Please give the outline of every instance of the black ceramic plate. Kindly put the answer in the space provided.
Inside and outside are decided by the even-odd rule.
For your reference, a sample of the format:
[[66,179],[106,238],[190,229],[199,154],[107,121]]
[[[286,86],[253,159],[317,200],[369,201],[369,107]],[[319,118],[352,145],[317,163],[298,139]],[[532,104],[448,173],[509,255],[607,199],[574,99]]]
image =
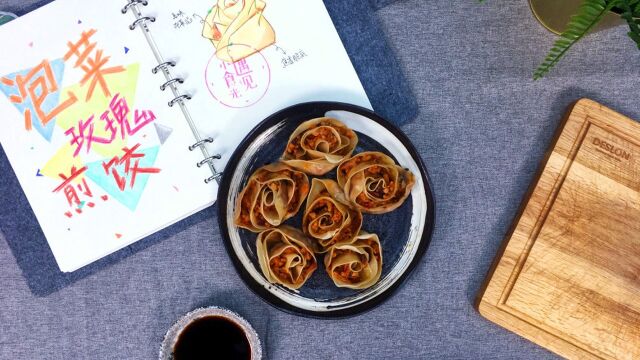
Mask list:
[[[404,134],[392,124],[369,110],[353,105],[329,102],[311,102],[293,106],[273,114],[262,122],[243,140],[230,159],[225,169],[218,193],[219,223],[227,250],[237,270],[247,285],[267,302],[285,311],[318,317],[337,317],[354,315],[374,307],[389,297],[402,283],[420,260],[429,244],[434,222],[434,203],[426,169],[416,150]],[[296,291],[277,285],[270,284],[263,276],[258,264],[255,245],[257,234],[236,227],[233,223],[234,208],[237,196],[253,172],[261,166],[277,161],[282,154],[292,132],[304,121],[323,116],[337,118],[355,131],[360,139],[355,153],[366,151],[380,151],[394,158],[398,164],[411,170],[416,176],[416,182],[410,196],[401,207],[390,213],[379,215],[364,214],[362,230],[379,235],[383,252],[383,268],[380,280],[370,288],[362,290],[354,290],[336,287],[326,273],[320,255],[318,259],[319,267],[303,287]],[[285,223],[300,228],[302,209],[299,214]],[[335,171],[323,176],[335,179]]]

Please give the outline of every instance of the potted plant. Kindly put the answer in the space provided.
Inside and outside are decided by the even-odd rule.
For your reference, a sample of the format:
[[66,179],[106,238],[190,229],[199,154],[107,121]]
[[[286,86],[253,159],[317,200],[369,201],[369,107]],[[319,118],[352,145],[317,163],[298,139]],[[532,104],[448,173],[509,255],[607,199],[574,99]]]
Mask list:
[[535,80],[540,79],[552,69],[574,44],[580,40],[601,21],[606,14],[612,11],[618,14],[628,24],[630,31],[627,33],[640,49],[640,0],[584,0],[578,11],[570,20],[566,28],[555,43],[544,60],[534,72],[533,76]]
[[[599,24],[608,13],[612,12],[617,14],[628,24],[630,31],[627,33],[640,49],[640,0],[583,0],[575,15],[572,16],[564,31],[560,35],[559,40],[558,38],[544,60],[534,72],[533,76],[534,80],[538,80],[547,74],[562,58],[567,53],[571,47],[579,41]],[[486,0],[480,0],[481,3]]]

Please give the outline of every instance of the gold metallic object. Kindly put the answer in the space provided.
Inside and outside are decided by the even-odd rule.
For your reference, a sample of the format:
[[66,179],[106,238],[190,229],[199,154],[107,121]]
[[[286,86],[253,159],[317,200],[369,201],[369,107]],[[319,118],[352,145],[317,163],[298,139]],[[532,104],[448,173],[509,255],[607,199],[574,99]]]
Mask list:
[[[537,20],[546,28],[553,33],[560,34],[565,28],[571,16],[576,13],[583,0],[529,0],[530,6],[533,13]],[[621,24],[622,22],[618,15],[611,13],[605,16],[602,20],[592,31],[595,32]]]

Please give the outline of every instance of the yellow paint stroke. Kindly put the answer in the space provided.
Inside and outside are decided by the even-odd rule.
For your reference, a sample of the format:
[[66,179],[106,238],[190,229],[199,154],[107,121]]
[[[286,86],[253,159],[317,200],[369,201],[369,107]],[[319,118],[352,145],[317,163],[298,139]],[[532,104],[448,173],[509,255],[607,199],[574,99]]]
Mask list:
[[[76,134],[78,134],[77,128],[79,120],[85,121],[93,115],[94,117],[94,136],[105,138],[111,138],[111,132],[105,129],[106,123],[100,119],[101,115],[109,109],[109,104],[114,96],[119,93],[121,97],[125,98],[130,110],[129,120],[133,122],[133,114],[135,107],[135,97],[139,74],[139,70],[140,66],[137,62],[126,67],[124,72],[116,73],[105,77],[109,89],[112,95],[109,97],[105,96],[101,91],[94,92],[91,100],[86,102],[80,100],[73,106],[69,108],[57,117],[56,125],[60,127],[65,131],[72,127],[76,127]],[[107,158],[121,153],[122,149],[127,143],[126,132],[124,141],[121,137],[119,128],[113,141],[109,144],[92,143],[90,150]],[[63,93],[72,92],[80,99],[85,99],[88,86],[81,86],[79,83],[63,89]],[[87,150],[83,148],[78,156],[81,156]],[[72,137],[67,135],[67,141],[71,141]],[[111,113],[109,118],[114,119]],[[118,127],[117,121],[113,124]]]
[[[71,144],[66,144],[60,148],[56,154],[50,159],[40,171],[41,174],[45,176],[56,180],[63,181],[59,174],[63,174],[68,177],[71,173],[71,169],[75,166],[78,170],[82,168],[84,164],[80,156],[76,157],[73,156],[75,148]],[[73,182],[78,183],[83,177],[79,177]]]

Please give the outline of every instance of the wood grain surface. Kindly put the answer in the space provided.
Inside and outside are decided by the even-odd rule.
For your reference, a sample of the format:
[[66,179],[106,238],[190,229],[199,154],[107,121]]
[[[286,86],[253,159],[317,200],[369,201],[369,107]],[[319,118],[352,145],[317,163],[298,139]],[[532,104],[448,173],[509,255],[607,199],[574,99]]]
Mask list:
[[573,106],[555,140],[546,161],[495,261],[477,301],[477,308],[484,317],[564,357],[574,359],[640,359],[640,124],[633,121],[591,100],[582,99]]

